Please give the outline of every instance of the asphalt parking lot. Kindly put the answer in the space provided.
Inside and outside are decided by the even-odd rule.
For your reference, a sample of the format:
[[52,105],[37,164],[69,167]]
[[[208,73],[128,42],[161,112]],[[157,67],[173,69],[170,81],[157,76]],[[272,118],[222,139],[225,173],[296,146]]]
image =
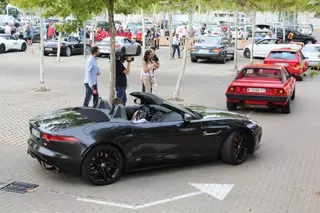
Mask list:
[[[54,57],[45,57],[45,83],[52,91],[43,93],[33,91],[39,86],[39,59],[37,47],[34,47],[34,55],[30,49],[26,53],[16,52],[0,55],[0,89],[1,93],[0,106],[0,187],[16,181],[38,184],[38,187],[23,194],[19,194],[0,190],[0,212],[9,213],[26,213],[47,212],[61,213],[96,212],[113,213],[117,212],[176,213],[320,213],[320,167],[319,154],[320,146],[319,121],[320,113],[318,109],[320,97],[316,92],[320,89],[319,78],[306,77],[303,82],[297,82],[296,97],[292,105],[291,114],[249,109],[240,111],[263,125],[262,147],[241,166],[231,166],[216,162],[132,173],[124,176],[117,182],[108,186],[97,187],[86,184],[78,177],[47,171],[39,166],[38,162],[26,154],[26,142],[28,135],[28,119],[45,111],[82,104],[84,91],[83,82],[85,60],[83,56],[62,57],[60,62],[56,62]],[[196,104],[226,109],[224,92],[228,84],[234,77],[233,62],[223,64],[205,62],[193,63],[188,60],[180,97],[184,100],[183,104]],[[156,75],[159,86],[155,88],[155,94],[168,98],[172,97],[178,75],[181,68],[181,59],[167,60],[167,48],[161,48],[158,53],[162,67]],[[141,58],[137,57],[133,63],[129,79],[129,92],[141,90],[139,79],[141,68]],[[99,88],[102,96],[108,96],[109,66],[109,59],[102,58],[98,60],[103,72],[99,79]],[[249,61],[243,58],[239,52],[239,67],[243,66]],[[255,60],[258,64],[262,60]]]

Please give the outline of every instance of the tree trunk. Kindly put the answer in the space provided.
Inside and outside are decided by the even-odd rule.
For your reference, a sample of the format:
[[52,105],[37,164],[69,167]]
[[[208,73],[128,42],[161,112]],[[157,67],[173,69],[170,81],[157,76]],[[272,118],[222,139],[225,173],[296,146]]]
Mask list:
[[286,36],[285,27],[285,15],[283,12],[283,18],[282,16],[283,21],[282,19],[283,34],[283,42],[287,41],[286,40]]
[[146,41],[145,32],[146,34],[145,28],[144,13],[143,9],[141,7],[141,11],[142,27],[142,52],[144,55],[145,51],[146,45]]
[[250,63],[253,63],[253,55],[255,40],[255,33],[256,17],[256,12],[253,12],[252,21],[252,39],[251,50],[250,59]]
[[156,21],[156,12],[157,4],[154,4],[153,7],[154,7],[153,10],[153,27],[155,27]]
[[61,44],[62,32],[59,32],[58,39],[57,55],[57,57],[56,61],[59,62],[60,61],[61,49]]
[[106,0],[106,4],[108,11],[108,17],[110,32],[110,74],[109,97],[109,103],[112,103],[113,100],[116,96],[115,91],[116,71],[116,64],[115,45],[115,33],[114,14],[114,0]]
[[208,9],[206,12],[206,27],[209,28],[209,22],[210,24],[209,19],[210,12]]
[[88,48],[86,47],[87,43],[86,32],[87,34],[86,25],[86,24],[87,23],[83,22],[83,43],[84,41],[83,46],[83,52],[85,60],[87,56],[86,50]]
[[167,14],[169,15],[168,20],[169,24],[168,22],[169,26],[169,57],[168,57],[171,61],[172,57],[172,34],[173,36],[172,29],[172,13],[171,11]]
[[44,69],[44,37],[43,24],[42,9],[39,9],[40,25],[41,26],[40,29],[40,89],[44,89],[45,91],[44,74],[45,74]]
[[188,51],[188,45],[192,37],[192,31],[193,33],[192,27],[192,23],[193,23],[192,19],[193,14],[192,10],[189,9],[188,16],[188,38],[186,38],[184,45],[183,58],[181,71],[180,71],[176,86],[175,91],[173,97],[174,100],[179,100],[179,94],[180,92],[182,79],[184,75],[185,71],[187,57]]
[[235,18],[234,16],[235,36],[235,43],[234,58],[234,69],[237,73],[238,69],[238,56],[237,52],[238,48],[238,10],[237,8],[234,14]]

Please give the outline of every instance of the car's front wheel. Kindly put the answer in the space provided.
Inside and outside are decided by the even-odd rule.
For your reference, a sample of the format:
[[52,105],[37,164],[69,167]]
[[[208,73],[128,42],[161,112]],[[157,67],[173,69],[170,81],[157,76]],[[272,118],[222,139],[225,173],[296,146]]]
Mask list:
[[198,60],[194,58],[191,58],[191,62],[194,63],[196,63]]
[[21,51],[24,51],[22,52],[26,51],[27,47],[26,43],[23,43],[21,47]]
[[0,54],[3,53],[5,53],[6,49],[6,46],[4,44],[0,44]]
[[121,153],[117,147],[110,145],[106,144],[104,145],[100,145],[93,148],[85,157],[82,164],[81,171],[83,178],[87,181],[95,185],[107,185],[112,183],[116,181],[121,175],[123,169],[124,161],[123,157]]
[[70,57],[72,53],[72,51],[70,47],[66,47],[65,54],[65,56]]
[[141,54],[141,48],[142,47],[138,46],[136,52],[136,56],[140,56]]
[[234,165],[238,165],[244,162],[247,156],[248,152],[248,137],[247,133],[243,130],[239,129],[234,131],[228,135],[222,144],[222,145],[220,149],[220,157],[222,161],[228,164]]
[[247,48],[245,49],[243,54],[245,58],[250,58],[251,54],[250,50]]

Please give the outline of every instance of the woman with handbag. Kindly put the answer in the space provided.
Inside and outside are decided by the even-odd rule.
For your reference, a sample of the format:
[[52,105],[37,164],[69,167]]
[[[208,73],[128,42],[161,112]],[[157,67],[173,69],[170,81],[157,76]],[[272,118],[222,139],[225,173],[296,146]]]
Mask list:
[[153,55],[151,50],[147,50],[144,55],[143,60],[142,72],[141,73],[142,81],[145,87],[145,92],[148,93],[152,93],[152,86],[154,83],[153,84],[153,79],[152,77],[153,71],[156,67],[156,64],[152,62]]

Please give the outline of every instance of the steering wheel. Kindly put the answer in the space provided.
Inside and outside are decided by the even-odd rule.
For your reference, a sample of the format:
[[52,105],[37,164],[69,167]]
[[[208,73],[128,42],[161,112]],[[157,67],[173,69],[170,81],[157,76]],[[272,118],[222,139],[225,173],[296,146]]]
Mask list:
[[137,112],[136,119],[138,120],[142,119],[146,119],[148,114],[149,114],[149,108],[147,106],[143,105],[144,106],[141,106]]

